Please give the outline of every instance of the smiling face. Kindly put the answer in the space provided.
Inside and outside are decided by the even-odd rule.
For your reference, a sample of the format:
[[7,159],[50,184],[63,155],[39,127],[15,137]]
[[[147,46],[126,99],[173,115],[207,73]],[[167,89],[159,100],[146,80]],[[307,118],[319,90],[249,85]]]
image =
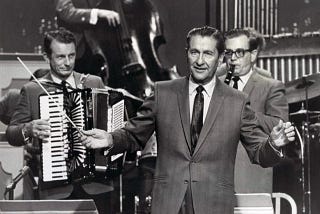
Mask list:
[[74,68],[76,55],[76,51],[75,44],[73,43],[63,43],[56,40],[53,40],[50,46],[51,50],[51,54],[48,57],[50,64],[52,74],[63,80],[67,79],[71,74],[72,73]]
[[218,65],[222,58],[219,54],[217,48],[217,42],[214,38],[207,36],[195,35],[190,38],[189,47],[187,51],[187,56],[190,69],[192,78],[196,83],[201,84],[205,84],[211,81],[215,74]]

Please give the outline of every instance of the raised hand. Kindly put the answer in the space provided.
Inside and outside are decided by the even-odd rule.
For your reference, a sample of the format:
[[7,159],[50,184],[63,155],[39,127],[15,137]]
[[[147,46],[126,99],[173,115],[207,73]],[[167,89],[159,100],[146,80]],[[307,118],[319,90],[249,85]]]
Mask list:
[[295,136],[294,127],[290,122],[286,122],[284,123],[281,119],[278,124],[273,129],[270,135],[271,141],[272,144],[277,148],[281,147],[287,144],[291,141],[293,141],[295,140]]
[[51,130],[50,124],[48,120],[41,119],[37,119],[25,124],[25,129],[27,133],[26,135],[29,137],[37,138],[42,139],[46,138],[50,136]]
[[103,19],[107,20],[109,25],[114,27],[120,24],[120,17],[118,13],[114,11],[110,10],[100,9],[98,11],[98,17]]

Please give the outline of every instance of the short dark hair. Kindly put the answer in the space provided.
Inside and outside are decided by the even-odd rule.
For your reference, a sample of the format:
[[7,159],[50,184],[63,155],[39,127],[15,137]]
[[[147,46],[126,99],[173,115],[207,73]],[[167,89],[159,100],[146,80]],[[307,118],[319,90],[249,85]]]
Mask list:
[[244,28],[238,28],[232,29],[228,31],[224,34],[224,38],[225,40],[241,36],[241,35],[245,35],[249,40],[249,49],[252,50],[257,50],[258,52],[258,53],[264,48],[265,44],[265,40],[264,38],[259,32],[252,28],[248,27]]
[[44,52],[49,56],[51,56],[52,51],[50,46],[53,40],[56,40],[62,43],[68,44],[73,43],[76,45],[76,40],[73,33],[69,31],[64,28],[60,28],[57,30],[50,31],[45,34],[44,41]]
[[193,36],[199,35],[203,37],[211,37],[217,41],[217,43],[216,47],[218,51],[219,54],[223,53],[225,46],[224,47],[224,42],[222,34],[220,31],[212,27],[208,26],[202,26],[204,27],[194,28],[188,32],[186,40],[186,49],[187,51],[190,47],[190,41]]

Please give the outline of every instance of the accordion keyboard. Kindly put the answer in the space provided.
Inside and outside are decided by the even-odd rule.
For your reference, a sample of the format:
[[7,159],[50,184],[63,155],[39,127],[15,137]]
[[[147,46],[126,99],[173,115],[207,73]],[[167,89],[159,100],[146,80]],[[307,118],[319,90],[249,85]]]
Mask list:
[[50,124],[51,128],[51,133],[50,137],[43,139],[42,148],[42,161],[43,181],[63,180],[67,180],[67,165],[66,161],[68,148],[67,137],[67,130],[66,126],[64,122],[65,119],[63,107],[63,94],[57,94],[50,97],[46,96],[40,96],[40,119],[49,119]]
[[41,147],[41,170],[40,179],[47,188],[75,182],[90,182],[96,175],[95,167],[100,164],[102,166],[106,164],[105,157],[83,146],[80,140],[79,130],[85,130],[93,128],[98,128],[110,131],[123,127],[124,123],[124,113],[125,111],[124,100],[121,94],[109,92],[102,89],[81,89],[74,90],[64,94],[59,92],[49,95],[40,95],[39,99],[40,119],[46,119],[50,122],[51,132],[50,136],[42,140]]

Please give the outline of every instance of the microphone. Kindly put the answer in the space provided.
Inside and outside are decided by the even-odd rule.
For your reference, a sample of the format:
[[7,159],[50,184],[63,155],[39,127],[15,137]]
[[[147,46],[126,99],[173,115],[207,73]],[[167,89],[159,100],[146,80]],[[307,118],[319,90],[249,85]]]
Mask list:
[[18,175],[14,178],[12,182],[13,184],[17,184],[26,174],[27,176],[27,174],[30,170],[31,169],[27,166],[24,166],[20,171]]
[[7,185],[5,190],[4,195],[6,198],[6,195],[9,191],[9,200],[13,200],[14,196],[13,195],[14,190],[18,182],[25,176],[29,173],[30,169],[28,166],[24,166],[19,172],[19,174]]

